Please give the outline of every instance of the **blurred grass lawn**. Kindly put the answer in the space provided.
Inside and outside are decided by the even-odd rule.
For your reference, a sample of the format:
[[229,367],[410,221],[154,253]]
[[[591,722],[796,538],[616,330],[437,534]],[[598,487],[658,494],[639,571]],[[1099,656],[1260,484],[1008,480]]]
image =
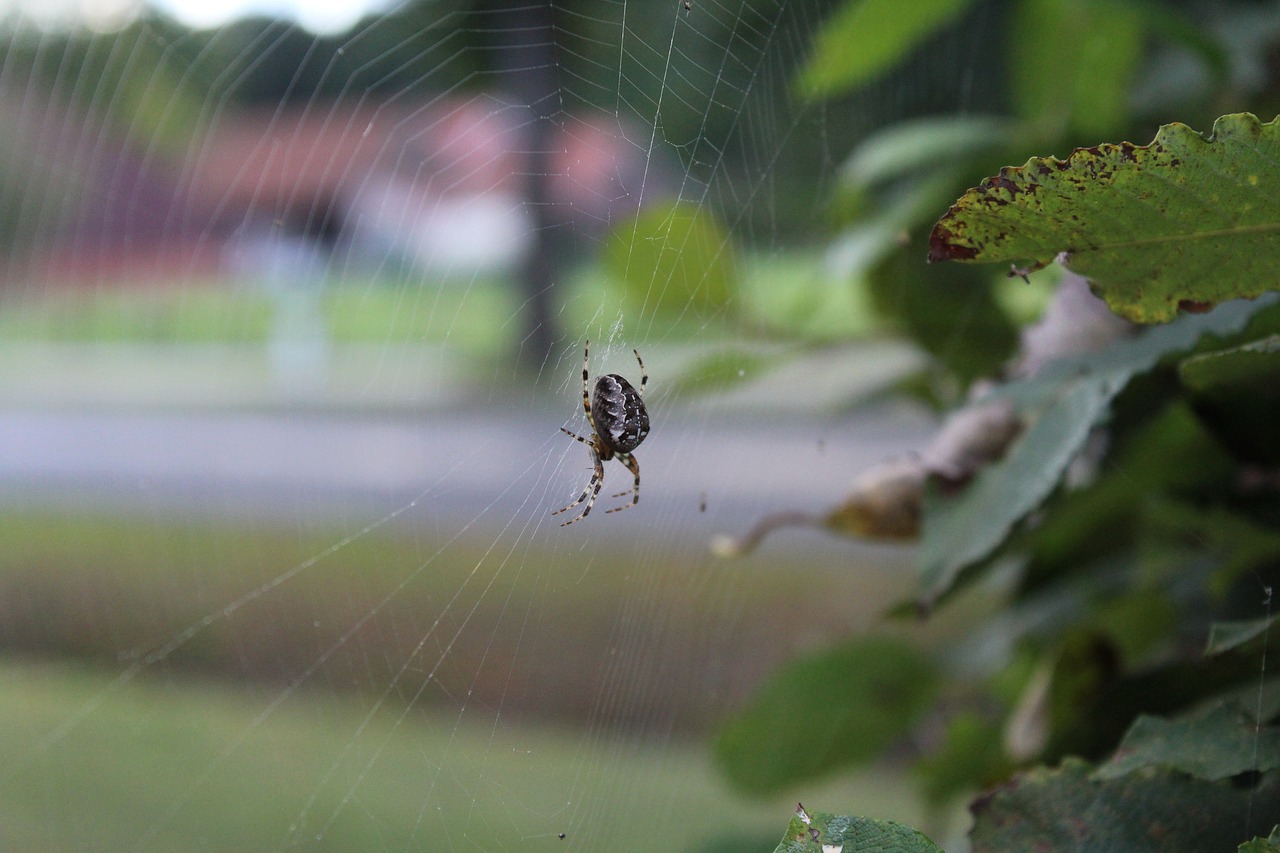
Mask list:
[[[622,849],[631,852],[708,850],[716,840],[736,839],[728,849],[768,851],[780,838],[794,805],[789,795],[755,803],[734,798],[716,776],[701,745],[679,742],[610,743],[595,733],[501,721],[486,714],[408,713],[391,703],[373,711],[353,697],[302,691],[276,706],[279,694],[180,679],[138,679],[114,690],[103,675],[65,665],[0,659],[0,843],[6,851],[155,851],[308,849],[329,851]],[[810,806],[900,815],[909,798],[902,778],[880,773],[806,791]],[[58,734],[59,725],[84,717]]]
[[[664,705],[672,710],[672,727],[703,734],[778,663],[805,649],[873,624],[878,612],[903,594],[911,577],[895,554],[810,563],[800,553],[787,553],[788,569],[766,560],[717,561],[699,541],[630,558],[606,537],[564,552],[529,545],[517,533],[443,537],[404,523],[352,538],[335,525],[282,527],[187,519],[132,519],[123,516],[22,513],[15,509],[0,517],[0,585],[5,646],[23,652],[95,661],[114,667],[146,655],[194,625],[199,629],[164,656],[164,668],[250,682],[288,683],[305,671],[313,681],[351,692],[376,694],[394,681],[404,695],[429,682],[428,698],[451,704],[464,694],[506,709],[579,725],[595,713],[600,681],[613,681],[611,702],[644,713],[654,705],[648,678],[662,672]],[[632,679],[617,679],[608,650],[617,646],[619,619],[654,638],[627,652]],[[709,691],[699,669],[704,664],[716,669],[717,690]]]
[[[338,532],[235,528],[205,522],[8,514],[0,523],[0,601],[5,602],[7,655],[0,666],[0,848],[28,850],[210,850],[560,849],[559,831],[580,842],[565,849],[686,850],[771,850],[786,825],[797,791],[760,803],[735,798],[707,761],[708,727],[733,697],[711,698],[697,669],[681,676],[679,661],[762,672],[799,642],[848,625],[849,609],[877,596],[875,573],[794,571],[718,563],[692,567],[686,554],[645,560],[641,594],[632,570],[599,554],[541,555],[526,548],[519,566],[486,557],[495,541],[438,543],[405,528],[362,537],[325,554],[341,537]],[[893,771],[873,771],[803,791],[810,807],[912,820],[921,815],[906,781]],[[658,638],[629,651],[628,677],[619,678],[609,654],[624,608],[630,631]],[[126,679],[132,661],[208,617],[190,643]],[[650,739],[619,708],[659,721],[674,705],[677,725]],[[323,558],[227,614],[223,608],[319,554]],[[462,627],[428,644],[440,657],[421,654],[436,619]],[[653,693],[655,678],[666,678],[659,707]],[[445,663],[429,680],[422,675],[438,659]],[[742,659],[710,660],[730,649]]]

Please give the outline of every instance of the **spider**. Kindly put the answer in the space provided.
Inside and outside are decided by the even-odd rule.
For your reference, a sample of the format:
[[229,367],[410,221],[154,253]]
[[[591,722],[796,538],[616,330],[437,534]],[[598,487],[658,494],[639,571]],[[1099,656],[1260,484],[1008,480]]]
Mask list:
[[593,399],[589,384],[589,341],[585,341],[584,353],[582,404],[592,433],[588,439],[562,427],[561,431],[589,447],[594,468],[592,477],[581,495],[572,503],[552,513],[558,515],[576,507],[586,501],[586,505],[580,514],[560,525],[566,526],[586,517],[592,509],[603,484],[605,462],[616,458],[632,472],[635,478],[631,488],[611,497],[621,497],[631,494],[633,498],[630,503],[607,510],[611,514],[638,504],[640,481],[639,465],[632,453],[644,440],[650,431],[650,419],[643,402],[643,396],[648,380],[647,372],[638,351],[634,350],[642,375],[638,390],[619,374],[609,374],[596,378]]

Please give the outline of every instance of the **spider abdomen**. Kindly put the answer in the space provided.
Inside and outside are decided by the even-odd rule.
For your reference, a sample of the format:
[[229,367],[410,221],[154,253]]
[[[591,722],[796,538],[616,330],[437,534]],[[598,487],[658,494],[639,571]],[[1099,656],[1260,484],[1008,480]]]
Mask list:
[[592,410],[596,433],[603,444],[614,453],[629,453],[641,444],[650,431],[650,421],[640,393],[621,375],[609,374],[597,378],[592,401]]

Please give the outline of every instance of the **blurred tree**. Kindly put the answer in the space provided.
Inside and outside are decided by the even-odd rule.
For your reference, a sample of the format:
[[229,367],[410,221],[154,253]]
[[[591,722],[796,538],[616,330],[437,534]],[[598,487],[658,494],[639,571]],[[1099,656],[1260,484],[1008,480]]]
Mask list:
[[552,203],[550,189],[552,145],[557,144],[555,118],[561,111],[559,68],[553,5],[550,1],[532,4],[518,0],[488,0],[488,12],[500,22],[499,34],[505,48],[495,52],[499,86],[510,93],[529,116],[522,126],[524,159],[523,195],[533,220],[533,241],[518,271],[525,312],[525,333],[518,350],[519,363],[533,374],[540,374],[559,337],[554,326],[554,289],[562,277],[567,262],[566,223]]

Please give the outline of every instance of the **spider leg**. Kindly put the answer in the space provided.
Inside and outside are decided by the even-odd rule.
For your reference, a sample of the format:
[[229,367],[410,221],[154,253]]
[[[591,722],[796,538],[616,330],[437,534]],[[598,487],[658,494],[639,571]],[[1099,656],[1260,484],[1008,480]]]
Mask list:
[[586,501],[586,506],[580,514],[566,522],[562,522],[560,526],[566,526],[586,517],[593,507],[603,484],[604,474],[604,468],[603,463],[598,454],[592,451],[594,470],[592,477],[583,493],[573,502],[562,508],[553,512],[552,515],[558,515],[576,507]]
[[570,437],[589,446],[593,445],[592,441],[588,439],[578,435],[563,427],[560,427],[561,431]]
[[638,351],[639,350],[632,349],[637,359],[641,372],[641,380],[638,392],[642,398],[649,378],[646,369]]
[[583,388],[582,393],[583,407],[591,430],[594,434],[595,428],[590,399],[589,374],[589,340],[584,342],[584,363],[582,373],[582,380]]
[[618,512],[635,506],[639,499],[640,475],[638,460],[631,454],[620,454],[615,457],[630,470],[634,476],[632,488],[612,496],[621,497],[632,493],[633,499],[630,503],[607,510],[607,513]]

